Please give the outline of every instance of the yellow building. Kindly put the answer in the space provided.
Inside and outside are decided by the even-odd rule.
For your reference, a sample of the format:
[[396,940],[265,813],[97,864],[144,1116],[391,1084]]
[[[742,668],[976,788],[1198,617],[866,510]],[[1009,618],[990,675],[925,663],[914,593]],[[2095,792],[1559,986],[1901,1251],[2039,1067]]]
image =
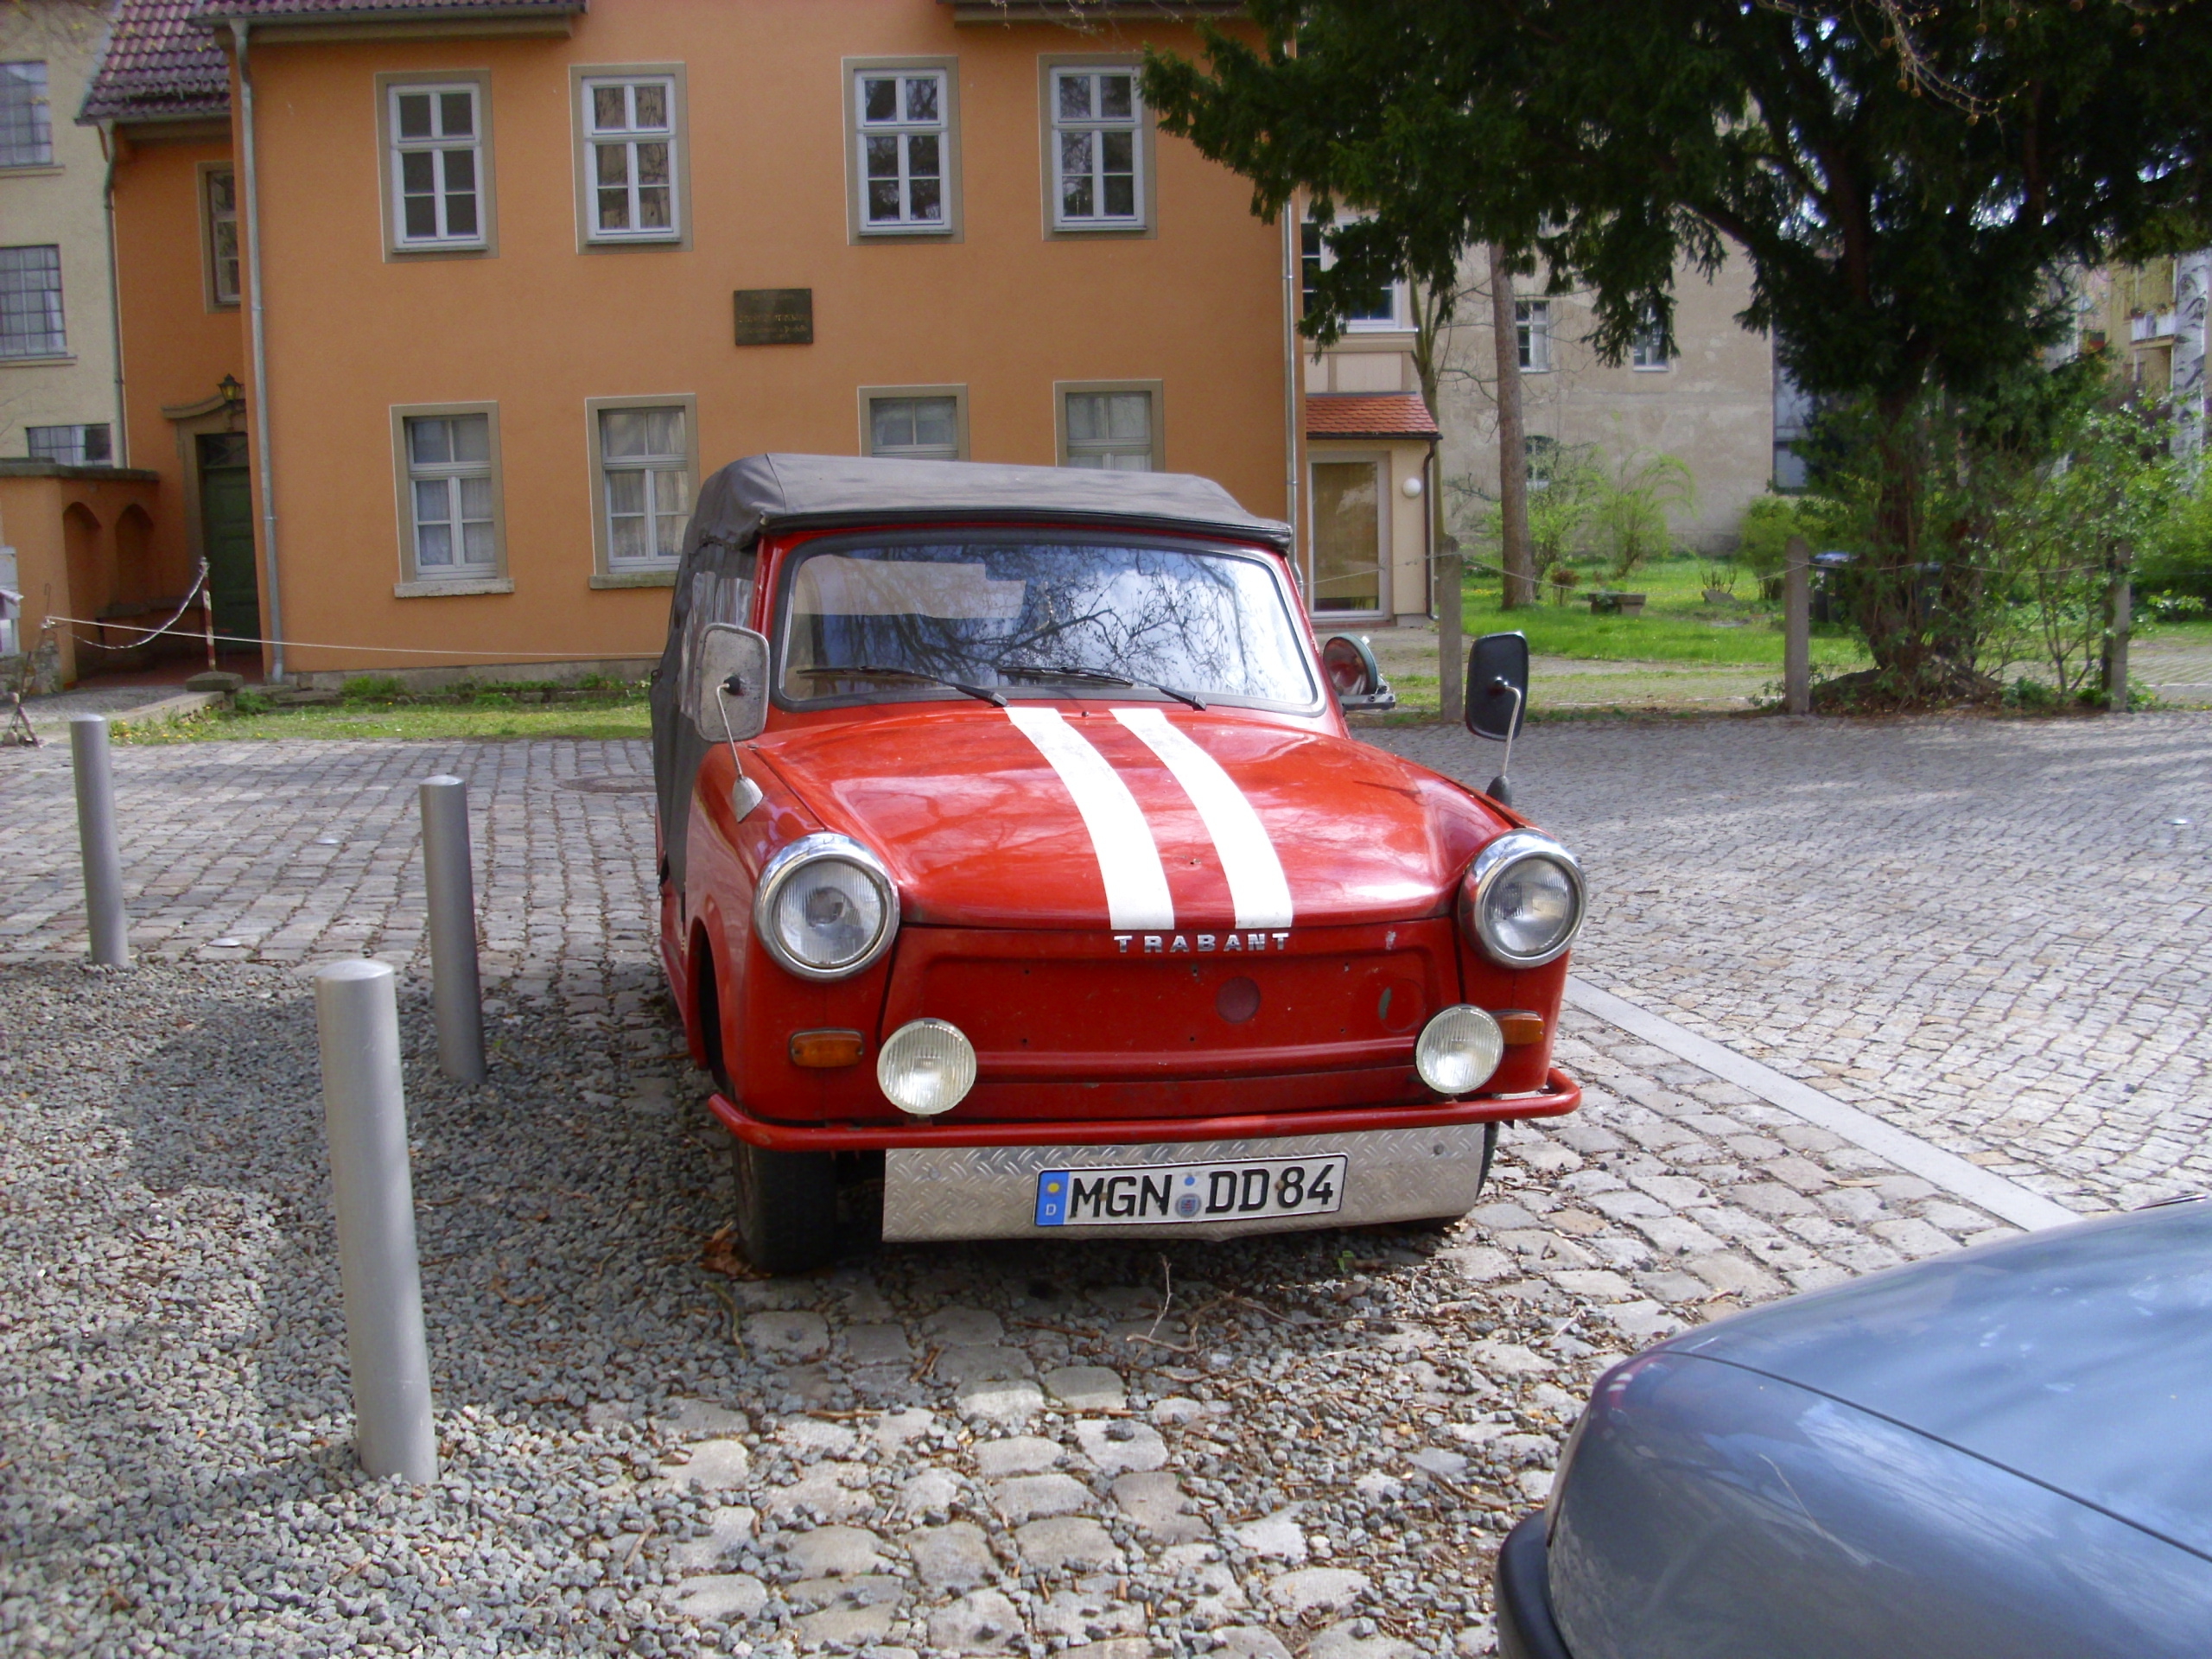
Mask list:
[[270,639],[268,670],[326,683],[359,672],[638,669],[660,648],[677,543],[701,476],[738,455],[775,448],[1194,472],[1217,479],[1255,512],[1298,514],[1294,243],[1249,214],[1248,184],[1155,129],[1135,82],[1147,41],[1195,52],[1194,15],[1232,16],[1235,5],[998,3],[972,0],[122,0],[109,56],[86,111],[119,141],[114,187],[131,459],[161,473],[152,557],[178,573],[207,557],[227,631]]

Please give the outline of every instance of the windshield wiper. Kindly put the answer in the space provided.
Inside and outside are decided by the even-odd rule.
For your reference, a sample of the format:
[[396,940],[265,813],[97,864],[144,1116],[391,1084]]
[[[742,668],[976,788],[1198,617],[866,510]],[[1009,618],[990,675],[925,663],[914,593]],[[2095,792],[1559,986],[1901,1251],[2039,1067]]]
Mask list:
[[796,671],[804,677],[830,678],[859,677],[900,679],[944,685],[1001,709],[1007,706],[1006,698],[997,691],[920,671],[894,666],[861,664],[841,666],[809,666]]
[[1001,675],[1018,678],[1061,678],[1113,686],[1154,690],[1198,710],[1205,710],[1207,704],[1199,696],[1164,684],[1131,678],[1102,671],[1071,665],[996,665]]

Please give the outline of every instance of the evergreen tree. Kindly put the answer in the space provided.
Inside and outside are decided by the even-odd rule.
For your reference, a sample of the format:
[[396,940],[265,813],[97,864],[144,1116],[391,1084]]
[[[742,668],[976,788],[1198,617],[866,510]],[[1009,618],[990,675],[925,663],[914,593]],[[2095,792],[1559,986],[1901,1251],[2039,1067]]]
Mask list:
[[1205,65],[1152,52],[1145,86],[1164,126],[1254,181],[1254,211],[1272,217],[1303,193],[1339,215],[1306,332],[1326,343],[1359,296],[1400,275],[1448,296],[1464,251],[1485,241],[1507,248],[1518,269],[1592,292],[1599,353],[1612,362],[1655,327],[1671,346],[1671,284],[1679,263],[1711,273],[1732,245],[1751,268],[1745,327],[1771,332],[1781,365],[1815,397],[1867,405],[1885,451],[1882,510],[1859,614],[1878,666],[1906,693],[1942,690],[1950,667],[1916,603],[1918,456],[1904,433],[1924,394],[1975,395],[2033,364],[2068,326],[2060,276],[2068,267],[2206,241],[2205,125],[2212,107],[2212,13],[2202,0],[1247,0],[1257,41],[1208,29]]

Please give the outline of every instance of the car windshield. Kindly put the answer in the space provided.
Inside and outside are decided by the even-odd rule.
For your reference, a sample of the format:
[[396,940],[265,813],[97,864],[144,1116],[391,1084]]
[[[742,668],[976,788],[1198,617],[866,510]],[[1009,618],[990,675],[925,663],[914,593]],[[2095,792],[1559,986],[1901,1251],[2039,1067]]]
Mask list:
[[780,697],[795,703],[969,695],[996,702],[1010,696],[1154,696],[1198,704],[1211,701],[1309,708],[1318,695],[1281,578],[1262,556],[1229,551],[1065,539],[1039,542],[1016,535],[988,538],[836,545],[804,553],[788,569],[782,597]]

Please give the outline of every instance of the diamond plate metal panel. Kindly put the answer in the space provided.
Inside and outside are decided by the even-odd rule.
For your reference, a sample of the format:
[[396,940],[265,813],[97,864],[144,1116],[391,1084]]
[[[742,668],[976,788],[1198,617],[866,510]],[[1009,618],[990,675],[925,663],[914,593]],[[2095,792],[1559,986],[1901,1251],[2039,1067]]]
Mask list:
[[[1460,1215],[1477,1201],[1484,1128],[1480,1123],[1341,1135],[1127,1145],[893,1148],[887,1153],[883,1236],[887,1242],[1034,1236],[1199,1237],[1354,1225]],[[1343,1206],[1337,1215],[1202,1224],[1148,1224],[1132,1226],[1038,1227],[1034,1223],[1037,1175],[1054,1168],[1313,1156],[1343,1153],[1349,1160]]]

